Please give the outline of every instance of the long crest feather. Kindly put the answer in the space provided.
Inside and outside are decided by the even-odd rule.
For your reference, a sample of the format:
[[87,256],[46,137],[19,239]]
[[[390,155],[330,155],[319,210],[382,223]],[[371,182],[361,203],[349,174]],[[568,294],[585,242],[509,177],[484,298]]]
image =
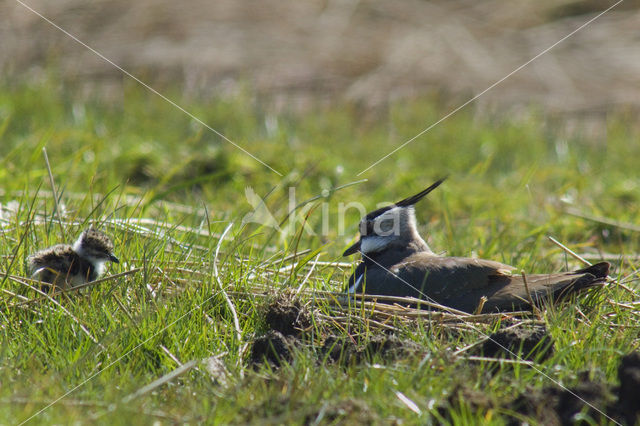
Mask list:
[[445,177],[438,180],[430,186],[424,190],[419,193],[404,199],[400,201],[395,203],[396,206],[401,207],[406,207],[411,206],[415,204],[428,194],[435,189],[447,179]]
[[424,190],[419,193],[404,199],[396,203],[376,210],[368,213],[365,217],[365,220],[371,220],[377,217],[387,211],[395,207],[408,207],[412,206],[419,201],[429,193],[443,183],[446,177],[440,179]]

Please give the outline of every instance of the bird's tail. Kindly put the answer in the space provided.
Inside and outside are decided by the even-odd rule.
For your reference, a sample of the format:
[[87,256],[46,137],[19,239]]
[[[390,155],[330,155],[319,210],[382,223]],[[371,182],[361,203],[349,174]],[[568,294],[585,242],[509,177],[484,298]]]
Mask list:
[[592,275],[596,278],[606,278],[608,275],[610,267],[610,262],[601,262],[590,266],[589,267],[574,271],[575,274],[587,273]]
[[594,287],[599,287],[604,285],[609,272],[610,266],[609,262],[601,262],[585,268],[577,270],[571,273],[573,275],[578,275],[577,279],[567,286],[563,288],[555,295],[556,299],[561,299],[570,294],[576,292],[576,293]]

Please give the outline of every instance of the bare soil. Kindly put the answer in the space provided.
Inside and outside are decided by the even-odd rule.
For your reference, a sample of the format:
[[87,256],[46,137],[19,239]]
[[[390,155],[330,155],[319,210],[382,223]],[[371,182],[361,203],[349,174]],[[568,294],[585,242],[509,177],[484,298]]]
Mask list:
[[[618,373],[619,386],[608,383],[602,374],[594,378],[587,372],[580,372],[576,382],[566,388],[551,384],[542,388],[531,388],[506,403],[492,400],[480,391],[467,387],[461,381],[438,408],[438,412],[446,419],[449,407],[466,405],[474,411],[499,410],[511,413],[511,424],[520,424],[527,418],[532,418],[543,424],[554,425],[573,424],[583,416],[588,416],[598,422],[605,422],[611,418],[624,424],[636,424],[640,410],[640,353],[634,352],[621,357]],[[326,362],[348,365],[370,362],[376,357],[386,362],[393,362],[411,357],[424,355],[427,349],[403,336],[398,336],[392,333],[380,333],[358,341],[350,336],[329,334],[323,337],[307,335],[304,330],[311,321],[307,309],[286,296],[273,301],[265,313],[266,332],[255,339],[250,351],[250,363],[256,367],[267,361],[275,368],[292,361],[295,350],[303,348],[315,351],[319,363]],[[486,356],[513,358],[515,353],[520,357],[539,362],[553,354],[555,342],[543,326],[534,326],[501,330],[491,335],[491,339],[482,346],[482,354]],[[368,408],[347,402],[336,404],[329,404],[309,414],[307,418],[337,419],[368,412]]]
[[521,359],[542,361],[552,355],[554,351],[554,343],[552,338],[543,325],[529,328],[520,327],[512,329],[499,331],[490,335],[490,339],[483,344],[483,355],[490,357],[500,357],[513,358],[517,357]]
[[[608,385],[604,383],[591,381],[583,376],[577,384],[566,389],[553,385],[536,390],[532,389],[528,390],[513,401],[510,408],[516,412],[538,420],[541,424],[550,425],[559,425],[574,424],[577,420],[576,416],[581,413],[588,415],[601,423],[606,419],[601,412],[596,411],[593,407],[600,409],[608,406],[614,398]],[[520,424],[520,421],[513,420],[512,424]],[[590,405],[585,404],[586,400]]]
[[295,338],[288,338],[278,331],[272,330],[256,338],[251,346],[250,357],[250,364],[257,366],[265,362],[269,363],[276,367],[280,367],[283,363],[292,361],[293,352],[292,351],[298,342]]
[[414,355],[424,350],[421,346],[409,339],[391,334],[382,333],[363,340],[357,341],[352,336],[336,335],[331,333],[331,328],[327,325],[319,335],[308,333],[311,329],[311,312],[297,300],[287,295],[281,295],[273,300],[267,307],[264,313],[264,321],[267,328],[266,332],[255,338],[251,348],[249,357],[251,365],[258,366],[263,362],[267,362],[276,367],[291,361],[296,348],[310,348],[315,351],[318,357],[318,362],[326,361],[344,364],[360,363],[372,360],[377,355],[384,359],[389,361]]
[[309,311],[296,300],[283,297],[275,300],[268,306],[265,315],[265,320],[267,327],[271,330],[277,331],[286,336],[299,336],[305,330],[311,326],[311,315]]
[[347,337],[330,335],[326,337],[325,341],[318,351],[320,359],[326,358],[328,361],[347,365],[360,363],[370,361],[377,356],[386,361],[392,361],[413,356],[422,353],[426,350],[418,344],[409,339],[391,334],[387,335],[383,334],[374,336],[367,340],[358,344],[352,339]]
[[[575,424],[581,414],[586,414],[599,423],[607,423],[612,419],[623,424],[630,425],[638,424],[640,420],[640,353],[633,352],[621,357],[618,373],[619,386],[613,386],[601,380],[590,380],[587,371],[579,375],[579,380],[575,385],[565,389],[552,385],[537,390],[533,389],[528,390],[513,401],[509,408],[517,413],[531,417],[539,421],[543,424],[554,425]],[[520,424],[520,421],[514,418],[513,424]]]

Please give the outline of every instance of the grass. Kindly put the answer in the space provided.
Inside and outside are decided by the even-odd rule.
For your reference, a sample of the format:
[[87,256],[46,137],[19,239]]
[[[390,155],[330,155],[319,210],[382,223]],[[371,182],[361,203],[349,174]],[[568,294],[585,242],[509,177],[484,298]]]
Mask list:
[[[230,99],[181,99],[175,88],[166,89],[181,105],[283,174],[281,178],[160,99],[134,85],[124,84],[116,102],[101,95],[82,95],[78,89],[51,78],[39,83],[4,82],[0,90],[0,268],[4,273],[0,314],[0,422],[141,424],[165,422],[300,424],[309,422],[504,423],[509,416],[508,402],[525,391],[554,385],[542,374],[571,387],[581,371],[614,385],[620,356],[638,348],[637,312],[620,304],[637,300],[637,296],[615,285],[541,315],[556,343],[554,355],[531,366],[471,360],[452,353],[500,327],[499,318],[454,329],[425,320],[408,321],[401,313],[386,324],[420,346],[420,354],[390,360],[378,353],[366,362],[343,365],[319,356],[312,342],[321,342],[327,329],[361,343],[383,332],[375,319],[379,308],[339,310],[322,293],[341,291],[352,269],[340,255],[357,232],[358,210],[348,209],[341,223],[338,212],[348,201],[358,201],[371,211],[379,202],[399,200],[429,185],[437,176],[450,175],[448,181],[417,207],[419,225],[434,249],[451,255],[476,256],[507,262],[527,272],[560,271],[581,266],[546,238],[551,236],[593,260],[613,253],[614,277],[623,278],[635,272],[634,263],[621,255],[636,255],[640,235],[633,230],[567,214],[566,205],[584,214],[637,224],[640,217],[640,195],[636,161],[640,155],[639,128],[623,111],[607,118],[605,139],[563,133],[561,125],[533,110],[518,119],[463,110],[364,174],[358,173],[449,111],[452,105],[430,98],[395,104],[383,111],[364,112],[354,105],[323,106],[304,113],[271,113],[268,105],[247,92]],[[110,266],[107,279],[86,290],[50,300],[24,285],[26,256],[38,249],[73,239],[91,223],[100,226],[114,238],[121,264]],[[250,345],[266,330],[265,311],[280,295],[294,292],[304,282],[298,301],[313,312],[308,344],[295,348],[293,360],[278,368],[266,363],[253,367],[249,361]],[[283,221],[282,232],[241,221],[252,209],[244,194],[248,186],[264,199],[277,221]],[[56,183],[63,222],[60,228],[42,150],[45,146]],[[470,391],[484,394],[490,403],[479,406],[463,395]],[[289,207],[321,195],[286,219]],[[165,377],[192,360],[196,365],[174,377]],[[144,393],[145,387],[162,377],[168,379]],[[289,188],[295,188],[295,202],[290,201]]]

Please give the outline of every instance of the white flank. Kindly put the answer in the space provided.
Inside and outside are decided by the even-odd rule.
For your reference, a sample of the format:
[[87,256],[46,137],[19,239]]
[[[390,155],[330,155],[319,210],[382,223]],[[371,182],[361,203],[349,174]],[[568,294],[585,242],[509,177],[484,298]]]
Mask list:
[[363,275],[360,275],[352,286],[348,289],[348,293],[353,295],[361,282],[363,277]]

